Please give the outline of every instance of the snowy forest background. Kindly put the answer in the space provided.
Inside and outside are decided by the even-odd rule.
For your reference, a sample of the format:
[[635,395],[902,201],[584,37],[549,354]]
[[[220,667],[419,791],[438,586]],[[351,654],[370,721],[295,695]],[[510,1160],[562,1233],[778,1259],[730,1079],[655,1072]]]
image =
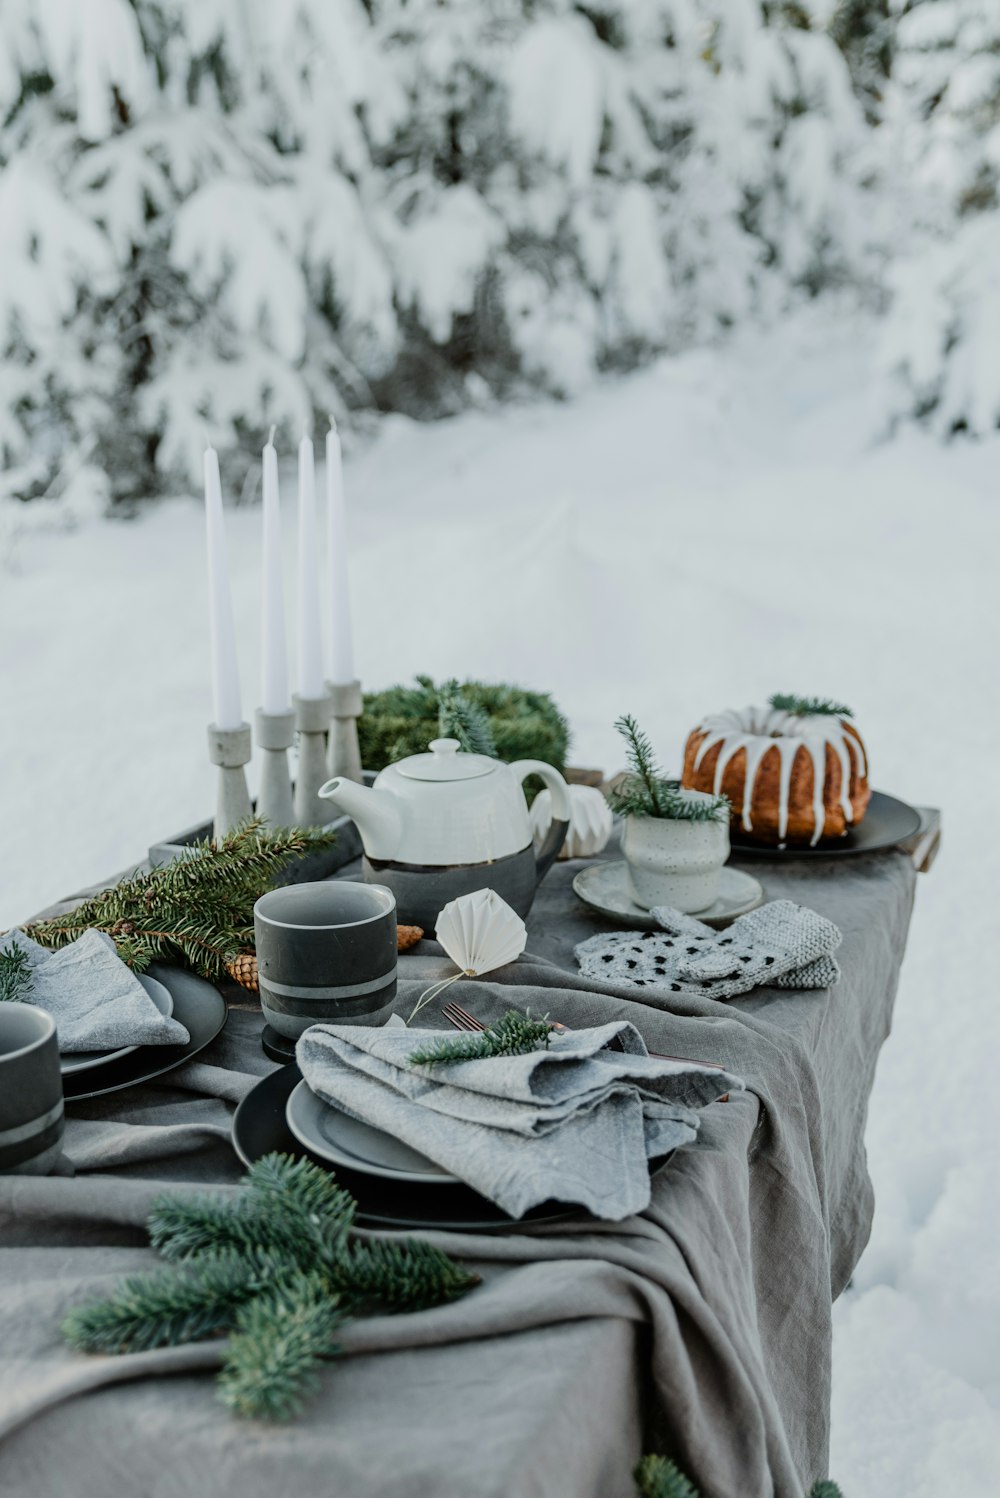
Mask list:
[[601,371],[630,368],[659,353],[714,341],[752,317],[771,319],[801,298],[845,287],[885,320],[879,355],[885,420],[925,419],[939,432],[992,430],[1000,416],[1000,209],[1000,6],[982,0],[385,0],[5,0],[0,11],[0,496],[9,501],[61,496],[72,508],[192,488],[209,435],[240,482],[272,422],[289,441],[320,412],[361,423],[375,409],[429,417],[533,389],[568,396]]
[[835,1312],[832,1472],[849,1498],[995,1498],[1000,1460],[1000,1172],[988,1062],[1000,1051],[1000,1002],[984,955],[995,948],[1000,852],[991,800],[1000,723],[996,678],[1000,536],[1000,0],[0,0],[0,928],[141,858],[149,844],[205,820],[214,794],[204,730],[211,713],[201,463],[207,437],[220,449],[244,714],[259,702],[261,561],[260,448],[273,422],[281,456],[286,581],[294,577],[294,444],[333,410],[343,430],[357,670],[370,689],[424,674],[515,681],[553,693],[571,723],[573,763],[618,768],[617,714],[635,712],[669,769],[703,713],[785,691],[833,696],[854,706],[881,789],[944,811],[944,849],[918,894],[892,1034],[880,1058],[866,1136],[877,1206],[871,1243]]

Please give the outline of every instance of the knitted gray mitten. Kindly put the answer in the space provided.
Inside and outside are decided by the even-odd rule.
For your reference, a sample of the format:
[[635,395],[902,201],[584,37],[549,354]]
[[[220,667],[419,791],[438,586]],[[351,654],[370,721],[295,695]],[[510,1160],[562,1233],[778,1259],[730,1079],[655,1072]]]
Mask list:
[[816,913],[789,900],[774,901],[738,919],[722,933],[685,914],[664,906],[651,911],[662,929],[657,931],[598,934],[575,947],[582,973],[589,978],[611,980],[673,991],[691,990],[720,1000],[747,992],[759,985],[803,989],[829,988],[839,980],[839,968],[832,954],[843,940],[838,927]]

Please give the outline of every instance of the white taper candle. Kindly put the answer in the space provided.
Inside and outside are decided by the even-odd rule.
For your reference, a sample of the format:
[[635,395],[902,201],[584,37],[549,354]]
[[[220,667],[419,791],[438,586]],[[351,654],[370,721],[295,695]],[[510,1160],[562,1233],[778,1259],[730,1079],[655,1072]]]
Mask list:
[[242,722],[239,676],[226,546],[218,455],[210,445],[204,455],[204,471],[211,661],[215,727],[222,729],[236,729]]
[[317,524],[313,443],[307,435],[299,443],[298,575],[298,692],[301,697],[316,698],[324,695],[322,652],[322,632],[317,553]]
[[335,685],[344,685],[354,681],[353,647],[348,569],[348,559],[341,445],[335,422],[330,416],[330,429],[326,438],[326,477],[328,524],[328,590],[331,613],[331,682]]
[[261,624],[262,667],[261,706],[266,714],[282,714],[290,708],[283,574],[283,556],[277,455],[273,443],[274,427],[263,451],[262,548],[262,591]]

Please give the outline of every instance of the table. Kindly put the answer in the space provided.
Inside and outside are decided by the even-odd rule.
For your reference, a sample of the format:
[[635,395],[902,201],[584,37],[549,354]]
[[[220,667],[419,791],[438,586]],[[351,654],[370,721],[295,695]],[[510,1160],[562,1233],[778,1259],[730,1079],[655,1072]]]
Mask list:
[[[842,862],[753,865],[770,898],[793,897],[835,920],[843,932],[841,984],[821,994],[763,990],[727,1004],[671,994],[672,1014],[635,1002],[635,990],[602,990],[577,976],[571,947],[596,925],[568,888],[577,864],[557,866],[542,885],[529,925],[528,954],[494,981],[462,986],[462,1002],[484,1016],[541,988],[550,1014],[575,1025],[625,1015],[634,1020],[655,1049],[720,1061],[747,1079],[748,1091],[706,1111],[700,1136],[657,1177],[651,1209],[622,1225],[572,1223],[494,1237],[440,1234],[435,1241],[475,1263],[485,1283],[463,1302],[419,1315],[365,1320],[347,1328],[344,1359],[325,1373],[321,1395],[298,1424],[277,1429],[234,1422],[215,1401],[205,1372],[219,1356],[213,1345],[113,1360],[83,1359],[62,1348],[57,1323],[69,1304],[155,1262],[141,1228],[151,1200],[168,1182],[229,1191],[240,1175],[227,1138],[233,1105],[271,1066],[259,1049],[260,1014],[241,1008],[205,1055],[163,1082],[71,1109],[66,1141],[77,1179],[0,1178],[0,1477],[0,1491],[12,1498],[213,1495],[342,1494],[358,1498],[632,1498],[631,1469],[643,1449],[673,1453],[707,1498],[801,1498],[827,1461],[831,1308],[867,1241],[873,1207],[862,1136],[877,1054],[888,1031],[911,910],[916,869],[903,851]],[[448,969],[432,945],[401,960],[407,992]]]

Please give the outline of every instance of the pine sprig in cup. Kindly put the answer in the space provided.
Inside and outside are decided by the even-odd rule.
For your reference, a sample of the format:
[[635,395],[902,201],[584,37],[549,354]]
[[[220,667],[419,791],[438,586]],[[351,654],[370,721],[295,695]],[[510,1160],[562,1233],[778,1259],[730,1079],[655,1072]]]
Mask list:
[[616,720],[615,727],[626,741],[629,773],[610,793],[608,799],[613,811],[623,816],[644,817],[693,822],[719,821],[729,822],[732,807],[725,796],[694,796],[684,791],[677,780],[665,777],[657,764],[650,740],[630,714]]

